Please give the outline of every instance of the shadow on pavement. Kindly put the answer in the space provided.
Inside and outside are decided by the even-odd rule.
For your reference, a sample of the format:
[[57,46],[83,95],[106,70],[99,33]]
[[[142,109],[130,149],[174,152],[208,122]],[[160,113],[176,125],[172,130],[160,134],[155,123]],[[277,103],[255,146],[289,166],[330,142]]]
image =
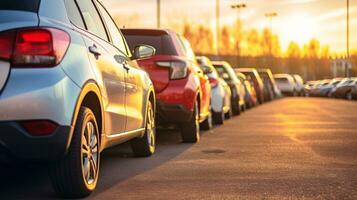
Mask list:
[[[158,145],[156,153],[151,158],[137,158],[133,156],[130,147],[130,143],[126,143],[110,149],[106,150],[102,153],[101,168],[101,172],[98,186],[91,198],[95,199],[96,195],[100,194],[113,186],[122,182],[132,177],[159,166],[178,156],[191,147],[193,144],[185,144],[181,142],[181,138],[179,133],[171,131],[160,130],[158,133]],[[40,165],[30,165],[20,164],[8,165],[0,164],[0,199],[52,199],[56,197],[51,185],[48,175],[48,170],[46,166]]]

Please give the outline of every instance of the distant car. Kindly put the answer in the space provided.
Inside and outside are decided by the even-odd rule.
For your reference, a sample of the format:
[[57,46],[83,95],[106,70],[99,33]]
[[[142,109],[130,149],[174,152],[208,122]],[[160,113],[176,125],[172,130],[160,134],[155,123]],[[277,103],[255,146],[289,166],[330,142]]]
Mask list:
[[1,1],[0,20],[0,114],[0,159],[9,158],[8,160],[49,164],[49,176],[55,191],[59,196],[67,198],[81,198],[90,195],[96,188],[100,175],[101,151],[124,142],[131,141],[133,151],[136,156],[151,156],[155,150],[155,96],[153,84],[146,72],[139,68],[135,60],[147,58],[154,55],[155,49],[145,45],[138,45],[131,54],[120,31],[111,17],[101,3],[96,0],[89,1],[13,0],[9,1]]
[[123,34],[128,42],[130,49],[134,50],[139,45],[143,44],[150,45],[156,48],[156,55],[151,58],[139,60],[138,63],[149,75],[154,84],[157,102],[157,116],[156,120],[159,126],[164,126],[177,125],[180,129],[182,138],[184,142],[198,142],[200,135],[200,125],[205,129],[210,129],[212,126],[212,117],[210,108],[211,100],[211,86],[207,77],[200,68],[198,64],[194,53],[188,41],[172,30],[160,29],[122,29]]
[[274,78],[276,82],[278,87],[283,94],[289,96],[297,96],[296,85],[294,78],[291,75],[287,74],[276,74],[275,73]]
[[245,89],[243,84],[238,78],[235,73],[235,72],[232,67],[228,62],[222,61],[214,61],[213,64],[220,76],[222,78],[227,82],[230,87],[232,96],[231,97],[231,105],[233,110],[233,114],[238,115],[243,111],[246,109],[244,97],[245,97]]
[[351,90],[351,91],[352,92],[348,93],[347,98],[349,100],[357,100],[357,85],[355,85]]
[[236,68],[235,71],[238,72],[242,73],[248,77],[249,77],[250,80],[252,80],[255,90],[257,98],[259,104],[263,104],[265,102],[264,95],[264,91],[265,89],[263,81],[260,76],[258,72],[255,68]]
[[329,87],[328,88],[328,90],[333,89],[328,85],[330,84],[332,80],[328,79],[324,79],[326,80],[321,80],[316,83],[310,91],[309,96],[314,97],[320,97],[322,96],[321,92],[321,88]]
[[357,79],[355,78],[352,79],[346,78],[337,85],[331,92],[331,97],[337,98],[341,98],[348,99],[351,97],[350,94],[352,90],[357,84]]
[[311,81],[307,82],[304,86],[304,92],[305,96],[308,96],[306,97],[310,96],[310,94],[314,88],[318,83],[318,81]]
[[273,99],[278,97],[281,96],[281,93],[276,84],[272,73],[270,69],[257,69],[258,72],[263,81],[265,89],[264,95],[264,99],[268,101],[273,100]]
[[245,96],[245,100],[246,106],[247,108],[251,108],[257,105],[258,103],[256,93],[253,84],[254,84],[252,80],[248,77],[241,73],[236,73],[238,78],[240,79],[243,84],[244,84],[246,93]]
[[336,78],[332,80],[330,80],[316,87],[313,95],[319,97],[331,97],[333,90],[335,90],[336,86],[341,83],[344,79],[342,78]]
[[212,88],[211,97],[211,107],[213,114],[213,120],[215,124],[223,124],[225,118],[229,119],[232,115],[231,100],[231,91],[229,86],[223,79],[219,77],[218,73],[214,67],[210,59],[204,56],[201,56],[196,58],[203,71],[208,77],[209,80]]
[[300,75],[296,74],[295,74],[293,75],[292,75],[296,84],[296,91],[299,96],[305,96],[304,84],[304,80],[303,79]]

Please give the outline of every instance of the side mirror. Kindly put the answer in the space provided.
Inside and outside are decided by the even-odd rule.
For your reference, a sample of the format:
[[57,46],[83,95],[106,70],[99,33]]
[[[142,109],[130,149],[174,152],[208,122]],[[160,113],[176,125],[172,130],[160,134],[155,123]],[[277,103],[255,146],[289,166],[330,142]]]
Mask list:
[[151,46],[147,45],[138,45],[140,46],[136,46],[134,49],[133,55],[133,59],[139,59],[148,58],[154,56],[156,52],[155,48]]
[[202,68],[204,74],[211,74],[213,71],[210,67],[204,66]]
[[224,80],[229,80],[230,78],[228,73],[224,73],[223,72],[222,77]]

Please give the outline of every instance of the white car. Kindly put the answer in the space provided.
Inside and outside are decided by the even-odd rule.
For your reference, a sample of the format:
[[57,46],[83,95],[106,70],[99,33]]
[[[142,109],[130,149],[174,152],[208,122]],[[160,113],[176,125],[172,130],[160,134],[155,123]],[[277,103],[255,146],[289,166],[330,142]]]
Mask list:
[[275,73],[274,78],[278,87],[284,95],[293,96],[297,96],[297,87],[294,79],[293,76],[292,76],[288,74],[276,74]]
[[298,74],[294,74],[293,77],[296,84],[296,89],[299,96],[305,96],[304,83],[304,82],[303,78],[299,75]]
[[225,118],[228,119],[232,117],[231,96],[231,91],[229,86],[223,79],[219,77],[218,73],[214,67],[208,57],[201,56],[196,58],[200,66],[205,74],[208,78],[210,82],[212,90],[211,91],[211,108],[213,116],[213,120],[215,124],[219,124],[220,125],[224,123]]

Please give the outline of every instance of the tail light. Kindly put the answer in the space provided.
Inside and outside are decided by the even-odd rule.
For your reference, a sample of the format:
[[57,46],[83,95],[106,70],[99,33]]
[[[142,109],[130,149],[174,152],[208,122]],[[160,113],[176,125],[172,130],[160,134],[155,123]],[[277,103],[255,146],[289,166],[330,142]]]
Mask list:
[[209,76],[209,81],[210,83],[212,88],[213,88],[217,87],[219,83],[218,79],[210,77]]
[[160,67],[163,67],[170,68],[170,79],[174,80],[186,78],[187,76],[188,71],[188,67],[185,61],[176,61],[160,61],[156,62],[156,65]]
[[69,34],[61,30],[50,28],[32,28],[30,29],[24,29],[11,31],[0,33],[0,59],[7,60],[11,61],[12,67],[53,67],[59,64],[62,60],[69,46],[70,42],[70,38]]
[[48,136],[54,133],[57,128],[58,128],[58,124],[55,123],[50,121],[44,120],[41,120],[37,121],[26,121],[22,123],[23,126],[28,133],[33,136]]

